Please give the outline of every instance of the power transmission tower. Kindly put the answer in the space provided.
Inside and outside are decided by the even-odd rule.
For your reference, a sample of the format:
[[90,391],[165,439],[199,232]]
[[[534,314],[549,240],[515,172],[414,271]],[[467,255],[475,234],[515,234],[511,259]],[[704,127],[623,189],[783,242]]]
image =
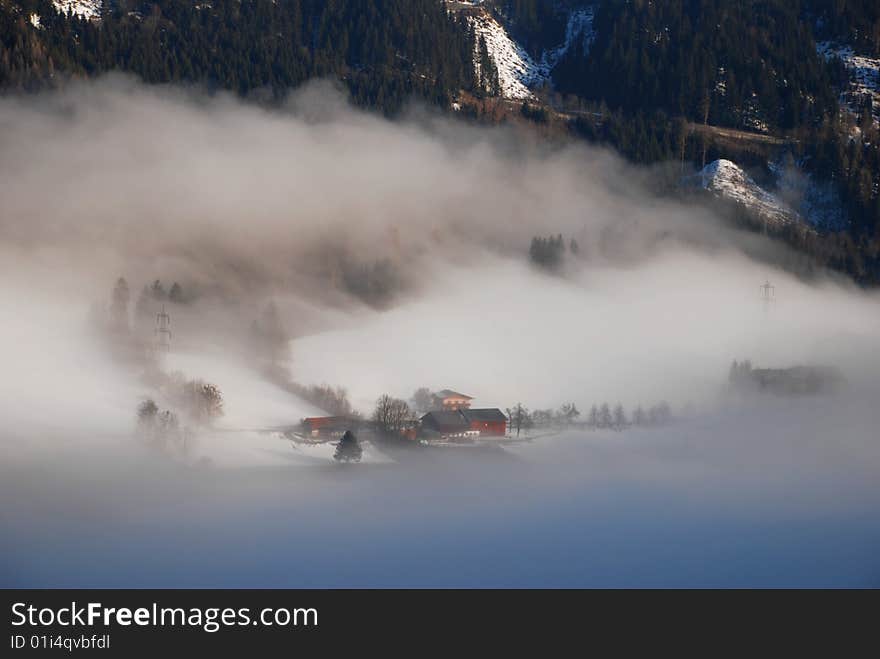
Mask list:
[[157,348],[161,351],[167,352],[170,351],[170,343],[172,334],[170,328],[170,315],[166,312],[164,303],[161,310],[157,315],[156,320],[156,329],[155,329]]
[[759,287],[761,293],[761,297],[765,310],[769,308],[772,303],[775,302],[775,287],[767,279],[764,284]]

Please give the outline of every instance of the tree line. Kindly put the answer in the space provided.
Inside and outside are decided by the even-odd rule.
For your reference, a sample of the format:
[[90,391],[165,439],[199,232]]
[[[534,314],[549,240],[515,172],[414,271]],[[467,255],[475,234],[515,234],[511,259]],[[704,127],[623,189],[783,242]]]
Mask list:
[[562,265],[567,252],[574,256],[579,255],[579,245],[574,238],[569,239],[567,247],[562,234],[547,237],[537,236],[533,237],[529,249],[529,256],[532,263],[542,268],[552,271],[558,270]]

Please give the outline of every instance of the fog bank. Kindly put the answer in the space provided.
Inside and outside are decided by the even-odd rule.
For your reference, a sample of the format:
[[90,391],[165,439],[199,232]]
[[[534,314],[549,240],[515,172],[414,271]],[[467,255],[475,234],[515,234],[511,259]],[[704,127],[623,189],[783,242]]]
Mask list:
[[[734,230],[705,209],[653,194],[654,172],[628,166],[612,154],[580,145],[542,146],[510,128],[483,128],[419,110],[395,123],[355,111],[326,83],[296,93],[286,107],[271,111],[194,90],[143,86],[115,76],[48,94],[0,98],[0,356],[0,417],[3,586],[434,586],[879,585],[880,448],[877,443],[880,298],[833,277],[804,282],[773,266],[791,255],[763,237]],[[481,406],[551,408],[621,402],[627,409],[668,400],[676,422],[663,428],[563,432],[504,448],[427,450],[410,459],[367,445],[363,464],[336,466],[330,446],[295,447],[278,430],[325,411],[300,397],[296,384],[344,386],[355,409],[367,416],[381,393],[408,398],[418,386],[463,390]],[[223,394],[223,415],[191,431],[185,457],[150,450],[134,439],[137,404],[151,397],[168,406],[174,381],[214,383]],[[817,363],[840,369],[846,385],[830,396],[730,396],[726,375],[734,358],[770,368]],[[552,270],[530,262],[530,240],[559,234],[564,235],[564,263]],[[254,337],[269,308],[282,326],[268,357],[254,348]],[[171,319],[170,351],[154,359],[156,315],[163,305]],[[113,283],[124,276],[131,296],[108,333]],[[775,303],[763,304],[758,287],[769,279],[775,287]]]

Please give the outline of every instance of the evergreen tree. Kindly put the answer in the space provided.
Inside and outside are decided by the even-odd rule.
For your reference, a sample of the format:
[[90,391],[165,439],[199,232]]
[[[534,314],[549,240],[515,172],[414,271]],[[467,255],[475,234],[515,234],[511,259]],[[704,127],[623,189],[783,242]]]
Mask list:
[[599,427],[599,413],[598,409],[596,405],[592,405],[589,412],[587,422],[588,427],[592,429]]
[[184,301],[182,288],[179,283],[175,281],[169,291],[168,298],[171,302],[180,304]]
[[334,455],[334,459],[339,462],[360,462],[363,452],[359,442],[354,434],[348,429],[343,435],[337,444]]
[[613,417],[609,406],[607,403],[603,403],[598,412],[598,420],[597,424],[599,428],[605,429],[613,427]]
[[115,330],[127,330],[129,326],[128,310],[130,297],[129,287],[125,278],[120,277],[115,284],[112,295],[111,308],[111,319]]
[[613,425],[616,429],[621,430],[625,428],[629,424],[622,404],[618,403],[614,408],[613,417]]

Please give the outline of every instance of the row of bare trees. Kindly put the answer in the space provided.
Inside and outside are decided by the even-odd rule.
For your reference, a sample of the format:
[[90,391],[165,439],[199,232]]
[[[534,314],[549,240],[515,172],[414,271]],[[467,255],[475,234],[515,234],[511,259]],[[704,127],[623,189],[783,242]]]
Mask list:
[[580,412],[577,408],[576,403],[564,403],[559,409],[538,409],[531,411],[520,403],[505,410],[509,422],[510,430],[518,435],[524,430],[535,428],[562,427],[574,425],[580,416]]
[[506,410],[511,431],[519,435],[522,431],[538,428],[561,428],[574,425],[591,429],[606,429],[621,430],[630,426],[651,427],[666,425],[672,420],[671,407],[664,401],[647,408],[638,405],[629,415],[621,403],[612,407],[607,403],[592,406],[584,420],[579,420],[581,415],[574,403],[565,404],[557,410],[547,409],[538,409],[531,411],[520,403]]
[[646,427],[667,425],[672,419],[671,407],[664,401],[645,409],[640,404],[628,415],[623,406],[619,403],[612,408],[608,403],[592,406],[587,416],[586,426],[591,429],[608,429],[621,430],[629,426]]

